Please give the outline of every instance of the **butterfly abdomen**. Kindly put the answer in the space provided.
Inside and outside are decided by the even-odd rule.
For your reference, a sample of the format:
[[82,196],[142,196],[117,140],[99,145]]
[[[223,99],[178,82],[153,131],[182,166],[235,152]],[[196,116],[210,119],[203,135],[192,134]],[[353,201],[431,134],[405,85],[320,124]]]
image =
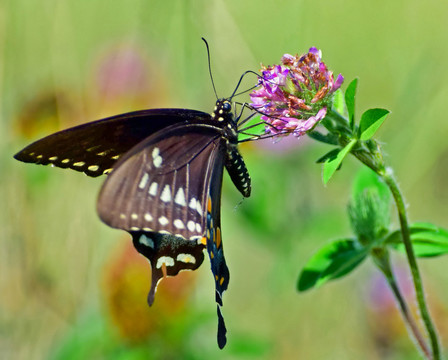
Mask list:
[[243,159],[236,146],[230,145],[228,147],[225,165],[230,177],[237,189],[241,192],[244,197],[249,197],[251,193],[251,179],[246,166]]

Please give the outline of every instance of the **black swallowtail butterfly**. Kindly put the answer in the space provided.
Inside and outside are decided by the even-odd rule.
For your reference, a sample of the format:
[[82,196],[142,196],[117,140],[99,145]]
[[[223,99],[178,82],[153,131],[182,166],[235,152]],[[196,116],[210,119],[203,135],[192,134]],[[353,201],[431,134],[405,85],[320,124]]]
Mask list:
[[225,167],[238,190],[246,197],[250,196],[251,187],[249,174],[238,150],[238,120],[232,115],[230,99],[218,100],[212,114],[186,109],[154,109],[131,112],[88,123],[55,133],[28,146],[14,156],[18,161],[73,169],[93,177],[109,174],[100,191],[97,208],[101,220],[111,227],[125,230],[131,234],[135,248],[151,261],[152,281],[147,303],[152,304],[157,284],[164,275],[173,276],[184,270],[196,270],[204,260],[203,249],[208,252],[215,281],[218,319],[218,346],[224,348],[226,341],[226,330],[221,311],[223,293],[228,287],[229,273],[224,256],[221,233],[220,206],[223,171]]

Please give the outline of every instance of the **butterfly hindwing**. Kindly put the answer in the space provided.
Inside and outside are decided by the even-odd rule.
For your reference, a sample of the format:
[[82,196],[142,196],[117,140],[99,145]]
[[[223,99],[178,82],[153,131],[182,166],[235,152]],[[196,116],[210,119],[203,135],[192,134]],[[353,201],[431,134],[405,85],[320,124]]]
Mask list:
[[227,289],[229,282],[230,274],[225,260],[221,234],[220,214],[221,206],[221,196],[223,172],[223,166],[215,166],[212,171],[210,185],[207,190],[206,209],[206,228],[207,250],[210,260],[211,268],[215,283],[215,299],[217,303],[218,323],[218,331],[217,336],[218,344],[221,349],[226,345],[226,329],[223,317],[220,308],[223,304],[222,299],[223,292]]
[[152,271],[152,283],[148,298],[150,304],[153,300],[157,284],[163,276],[163,266],[167,275],[175,275],[182,270],[195,270],[203,260],[202,250],[206,247],[209,255],[216,288],[216,300],[218,304],[218,343],[221,348],[226,344],[226,330],[220,308],[222,304],[222,294],[227,288],[229,280],[229,271],[225,261],[222,244],[220,221],[220,202],[224,164],[226,153],[225,141],[215,129],[196,125],[185,127],[174,126],[160,134],[155,134],[131,149],[118,163],[103,185],[98,202],[98,212],[102,220],[110,226],[128,231],[132,234],[135,248],[150,260]]
[[[175,275],[182,270],[195,270],[203,261],[202,251],[207,244],[208,227],[210,214],[207,210],[208,189],[217,188],[220,195],[225,153],[224,141],[215,129],[198,125],[186,126],[175,126],[149,137],[133,148],[117,163],[116,167],[106,180],[100,192],[98,203],[98,212],[102,220],[109,226],[129,231],[132,235],[136,249],[151,261],[152,273],[152,284],[149,297],[149,303],[153,301],[156,286],[163,275],[162,266],[166,268],[167,275]],[[218,224],[219,226],[219,199],[217,205]]]
[[33,143],[26,147],[14,156],[18,160],[25,162],[46,165],[50,164],[62,168],[68,168],[85,173],[90,176],[94,177],[109,173],[119,158],[134,146],[144,139],[162,129],[175,124],[190,121],[203,121],[209,118],[209,114],[199,111],[183,109],[149,109],[122,114],[76,126],[50,135]]

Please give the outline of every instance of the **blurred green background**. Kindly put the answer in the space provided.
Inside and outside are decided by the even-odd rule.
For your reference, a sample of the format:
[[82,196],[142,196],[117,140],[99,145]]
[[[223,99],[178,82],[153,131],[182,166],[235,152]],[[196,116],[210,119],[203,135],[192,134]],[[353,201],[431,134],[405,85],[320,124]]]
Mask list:
[[[378,133],[389,164],[393,166],[407,199],[411,220],[430,221],[448,228],[447,205],[448,154],[446,108],[448,96],[448,33],[446,25],[448,3],[439,0],[363,1],[249,1],[59,0],[2,0],[0,4],[0,358],[6,359],[418,359],[386,289],[369,261],[349,277],[302,295],[295,291],[298,274],[305,261],[326,241],[351,235],[345,211],[352,177],[360,165],[349,158],[327,187],[321,185],[321,168],[313,162],[329,148],[310,141],[282,141],[274,147],[264,142],[241,147],[253,179],[253,195],[244,201],[225,175],[222,220],[227,261],[231,274],[230,286],[224,297],[224,313],[228,330],[228,346],[220,352],[216,344],[216,312],[213,281],[207,262],[195,273],[186,273],[161,284],[153,309],[146,306],[146,294],[149,287],[149,267],[132,249],[128,235],[101,224],[95,212],[95,200],[103,178],[93,179],[72,171],[27,165],[16,161],[11,157],[26,144],[59,129],[119,113],[150,107],[183,107],[211,112],[215,99],[208,74],[206,53],[201,35],[210,43],[214,78],[220,97],[230,95],[243,71],[278,62],[283,53],[305,53],[311,45],[319,47],[329,68],[345,76],[346,83],[359,76],[358,114],[370,107],[385,107],[393,112]],[[431,309],[446,348],[448,344],[448,259],[443,257],[420,262]],[[396,255],[405,289],[409,280],[402,257]],[[248,88],[255,79],[250,77],[244,86]]]

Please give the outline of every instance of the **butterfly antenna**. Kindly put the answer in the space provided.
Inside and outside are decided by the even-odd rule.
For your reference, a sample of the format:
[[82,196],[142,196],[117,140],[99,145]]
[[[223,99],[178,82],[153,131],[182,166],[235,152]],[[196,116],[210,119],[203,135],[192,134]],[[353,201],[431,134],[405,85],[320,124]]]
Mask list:
[[211,64],[210,55],[209,46],[206,40],[202,36],[202,39],[204,42],[206,46],[207,51],[208,61],[209,72],[213,88],[216,97],[218,100],[218,97],[215,86],[212,74],[211,68]]
[[236,93],[236,92],[241,84],[242,81],[244,77],[248,74],[255,74],[259,79],[260,77],[260,75],[251,70],[248,70],[243,73],[240,78],[235,89],[230,98],[231,99],[235,96],[242,94],[249,91],[258,86],[258,84],[254,86],[249,89],[239,93]]

